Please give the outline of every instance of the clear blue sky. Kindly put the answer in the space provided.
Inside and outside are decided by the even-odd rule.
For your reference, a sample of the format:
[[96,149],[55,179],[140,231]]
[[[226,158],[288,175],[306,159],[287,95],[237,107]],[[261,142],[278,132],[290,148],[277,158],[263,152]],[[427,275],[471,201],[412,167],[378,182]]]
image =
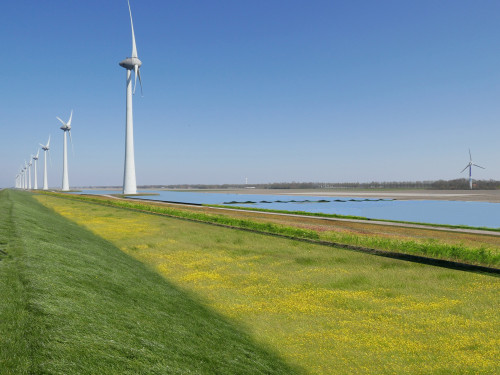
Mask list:
[[[134,120],[137,184],[214,183],[252,183],[286,181],[344,181],[427,180],[466,177],[459,171],[467,164],[469,146],[475,161],[488,169],[473,171],[476,179],[500,179],[500,1],[407,1],[223,0],[203,1],[131,0],[144,92],[134,96]],[[20,0],[2,2],[0,14],[0,40],[2,63],[0,74],[0,186],[11,186],[22,162],[52,135],[52,166],[49,171],[49,186],[60,186],[62,171],[62,134],[56,116],[66,119],[74,108],[73,126],[74,156],[69,153],[69,185],[121,185],[123,172],[125,113],[125,70],[117,64],[131,53],[131,37],[126,0]]]

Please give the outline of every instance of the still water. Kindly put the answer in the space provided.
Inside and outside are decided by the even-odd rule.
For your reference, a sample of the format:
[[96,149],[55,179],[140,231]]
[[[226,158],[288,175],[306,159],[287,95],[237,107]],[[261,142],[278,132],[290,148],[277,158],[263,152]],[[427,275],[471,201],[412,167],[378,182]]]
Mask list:
[[[359,198],[320,196],[298,196],[212,193],[161,191],[149,191],[141,191],[147,193],[156,193],[160,195],[139,197],[143,199],[198,204],[213,204],[231,206],[239,206],[280,210],[360,216],[369,218],[428,223],[456,225],[464,225],[480,227],[500,228],[500,203],[426,200],[417,201],[405,200],[392,200],[371,198],[367,199]],[[121,193],[121,191],[113,191],[85,190],[80,193],[89,194],[106,194]]]

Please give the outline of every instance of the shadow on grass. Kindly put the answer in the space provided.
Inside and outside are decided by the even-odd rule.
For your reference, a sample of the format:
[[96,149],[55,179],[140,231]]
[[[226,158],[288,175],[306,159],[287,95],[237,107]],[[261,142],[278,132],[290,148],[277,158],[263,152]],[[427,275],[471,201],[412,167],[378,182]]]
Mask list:
[[[13,366],[22,362],[28,373],[115,374],[289,374],[304,373],[300,369],[287,364],[268,348],[256,343],[242,328],[206,307],[138,261],[128,256],[110,243],[43,206],[26,193],[8,190],[0,192],[0,210],[7,202],[12,208],[9,214],[10,226],[0,226],[0,235],[18,244],[12,247],[12,257],[18,266],[9,268],[8,278],[23,280],[16,289],[11,289],[9,298],[0,315],[11,320],[22,319],[18,324],[12,323],[8,332],[0,332],[3,344],[0,365],[9,374],[19,373]],[[25,340],[22,351],[16,343],[21,336]],[[9,301],[24,300],[14,306],[9,306]],[[0,300],[5,296],[0,284]],[[16,362],[7,360],[11,357],[17,357]]]

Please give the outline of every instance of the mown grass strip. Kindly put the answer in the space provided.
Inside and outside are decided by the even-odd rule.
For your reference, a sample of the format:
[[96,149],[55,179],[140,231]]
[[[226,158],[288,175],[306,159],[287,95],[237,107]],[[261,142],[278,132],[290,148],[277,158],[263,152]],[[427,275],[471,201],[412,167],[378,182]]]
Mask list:
[[270,350],[258,344],[240,327],[202,305],[197,298],[183,291],[140,262],[122,252],[116,246],[40,204],[27,193],[7,190],[0,192],[0,239],[6,242],[8,257],[0,259],[0,373],[5,374],[259,374],[293,374],[303,372],[287,364]]
[[478,227],[463,225],[452,225],[428,223],[382,219],[375,219],[359,216],[321,213],[316,213],[301,211],[293,211],[269,209],[258,208],[226,205],[214,205],[204,204],[202,206],[218,208],[232,208],[240,210],[262,212],[289,214],[322,218],[346,219],[368,221],[375,221],[391,223],[395,223],[416,225],[439,228],[458,229],[481,230],[483,231],[500,232],[500,228]]
[[[222,215],[213,215],[204,213],[182,210],[169,207],[161,207],[143,202],[132,202],[115,199],[106,199],[89,196],[54,193],[44,193],[64,198],[74,199],[117,207],[164,215],[189,220],[208,223],[275,235],[283,236],[288,238],[312,241],[325,245],[341,247],[382,256],[407,260],[457,269],[494,273],[498,272],[497,266],[500,265],[500,254],[484,247],[476,248],[471,248],[461,244],[448,244],[435,241],[419,242],[408,240],[398,240],[375,237],[366,237],[347,234],[329,233],[325,235],[310,229],[286,226],[267,222],[259,222],[247,219],[240,219]],[[405,254],[402,258],[401,254]]]

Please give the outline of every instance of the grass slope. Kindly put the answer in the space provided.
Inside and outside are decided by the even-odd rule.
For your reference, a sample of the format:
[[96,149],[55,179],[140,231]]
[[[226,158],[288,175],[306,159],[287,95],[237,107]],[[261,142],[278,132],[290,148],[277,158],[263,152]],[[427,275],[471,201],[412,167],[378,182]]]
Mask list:
[[125,254],[110,243],[37,203],[30,194],[5,190],[0,192],[0,313],[0,374],[9,374],[294,374],[297,370],[286,364],[274,354],[258,345],[240,328],[207,308],[141,263]]
[[378,257],[360,253],[170,218],[50,196],[36,196],[40,202],[113,243],[124,252],[149,265],[171,282],[195,295],[208,306],[244,326],[254,339],[274,348],[288,362],[304,368],[311,374],[487,374],[499,373],[500,340],[498,336],[500,301],[498,297],[500,278],[485,275],[456,271]]

